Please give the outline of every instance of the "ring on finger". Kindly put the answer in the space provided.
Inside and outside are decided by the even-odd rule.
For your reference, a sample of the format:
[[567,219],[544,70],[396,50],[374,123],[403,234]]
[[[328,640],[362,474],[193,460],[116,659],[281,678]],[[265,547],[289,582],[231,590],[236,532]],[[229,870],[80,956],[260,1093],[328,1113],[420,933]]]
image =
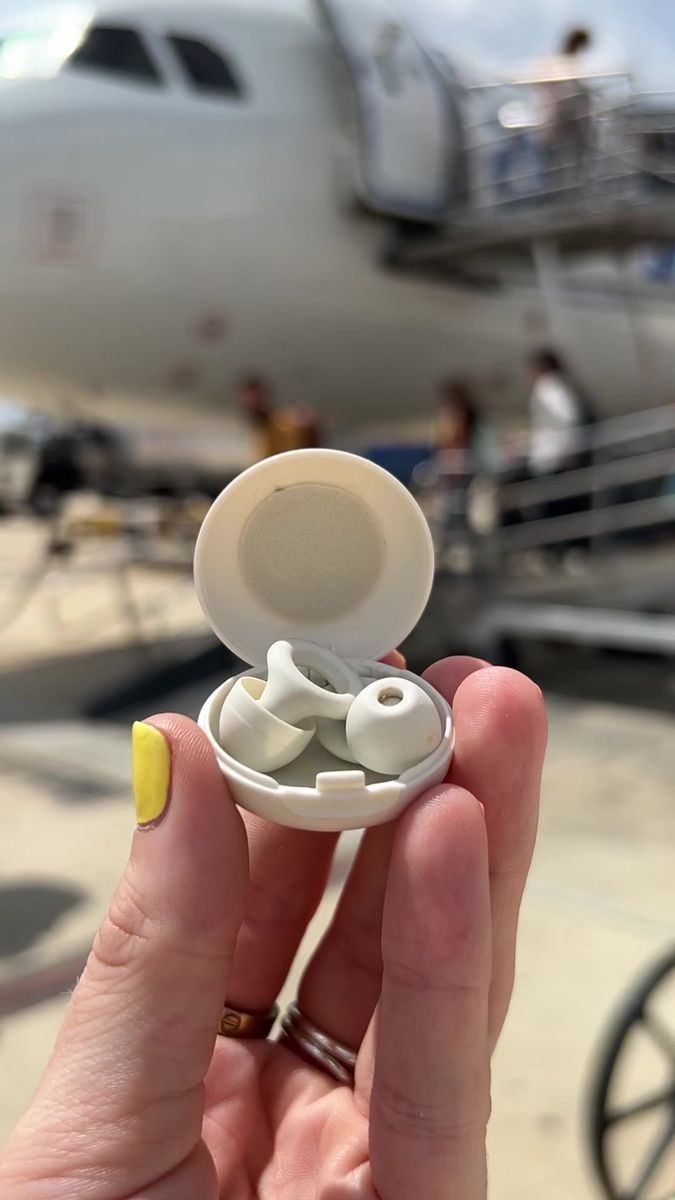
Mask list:
[[275,1004],[267,1013],[250,1013],[236,1009],[226,1004],[221,1015],[217,1032],[219,1036],[243,1040],[265,1040],[269,1035],[279,1014],[279,1007]]
[[294,1002],[289,1008],[282,1021],[282,1035],[280,1042],[289,1049],[299,1052],[314,1065],[341,1084],[353,1085],[357,1055],[355,1051],[341,1043],[323,1031],[306,1017]]

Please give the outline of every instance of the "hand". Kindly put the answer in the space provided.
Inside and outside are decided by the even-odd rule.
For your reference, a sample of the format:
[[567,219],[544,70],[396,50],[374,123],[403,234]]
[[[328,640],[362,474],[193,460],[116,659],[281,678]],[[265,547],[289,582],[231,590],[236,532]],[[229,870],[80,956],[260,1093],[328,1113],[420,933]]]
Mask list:
[[340,1086],[273,1041],[239,1042],[214,1036],[224,1002],[250,1012],[270,1008],[282,986],[310,918],[325,888],[336,837],[288,830],[240,815],[227,793],[208,743],[195,724],[177,716],[152,718],[171,750],[171,795],[161,822],[136,832],[128,865],[70,1004],[51,1060],[29,1110],[6,1145],[0,1163],[0,1192],[5,1200],[295,1200],[480,1200],[486,1193],[485,1133],[489,1114],[489,1062],[507,1011],[512,988],[518,912],[534,843],[546,724],[540,692],[522,676],[468,659],[450,659],[431,668],[426,677],[454,704],[458,745],[449,780],[420,799],[394,824],[367,832],[329,929],[304,974],[299,999],[303,1013],[332,1036],[360,1050],[354,1089]]

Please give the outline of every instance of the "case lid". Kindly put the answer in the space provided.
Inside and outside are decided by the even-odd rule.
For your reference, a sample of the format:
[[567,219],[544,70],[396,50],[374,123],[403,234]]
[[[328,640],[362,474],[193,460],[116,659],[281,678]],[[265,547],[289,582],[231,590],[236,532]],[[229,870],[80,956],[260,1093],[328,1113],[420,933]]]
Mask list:
[[280,639],[301,638],[326,645],[345,658],[378,659],[399,645],[413,629],[426,607],[434,577],[434,552],[429,528],[418,504],[390,473],[358,456],[335,450],[300,450],[267,459],[238,476],[216,499],[201,528],[195,551],[195,583],[202,608],[217,636],[240,658],[254,666],[264,667],[269,646]]

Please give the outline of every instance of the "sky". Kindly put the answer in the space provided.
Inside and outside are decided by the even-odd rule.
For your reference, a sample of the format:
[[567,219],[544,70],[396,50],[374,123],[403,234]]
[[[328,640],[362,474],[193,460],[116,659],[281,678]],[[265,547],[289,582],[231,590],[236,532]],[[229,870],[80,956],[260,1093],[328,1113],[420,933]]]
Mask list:
[[[465,63],[475,63],[484,69],[511,67],[556,50],[562,32],[574,25],[583,24],[594,31],[596,40],[593,67],[632,70],[642,89],[675,90],[675,0],[393,0],[426,39]],[[44,7],[46,0],[0,0],[0,16],[11,13],[25,13],[32,7]]]
[[671,0],[400,0],[401,7],[424,28],[425,34],[443,40],[445,49],[452,53],[453,45],[463,57],[501,68],[551,53],[557,48],[561,35],[572,27],[581,24],[594,32],[596,45],[592,64],[603,69],[630,69],[643,88],[675,91],[675,3]]

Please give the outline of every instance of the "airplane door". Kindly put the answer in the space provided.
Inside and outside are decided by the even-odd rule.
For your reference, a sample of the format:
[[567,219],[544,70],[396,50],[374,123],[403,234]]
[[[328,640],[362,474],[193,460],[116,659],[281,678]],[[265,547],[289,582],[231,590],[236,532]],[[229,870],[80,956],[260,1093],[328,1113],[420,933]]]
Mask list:
[[363,200],[371,207],[391,215],[431,221],[441,218],[447,211],[452,193],[452,164],[456,156],[456,141],[449,97],[439,72],[387,0],[316,0],[348,71],[356,99],[358,117],[359,165],[358,187]]

